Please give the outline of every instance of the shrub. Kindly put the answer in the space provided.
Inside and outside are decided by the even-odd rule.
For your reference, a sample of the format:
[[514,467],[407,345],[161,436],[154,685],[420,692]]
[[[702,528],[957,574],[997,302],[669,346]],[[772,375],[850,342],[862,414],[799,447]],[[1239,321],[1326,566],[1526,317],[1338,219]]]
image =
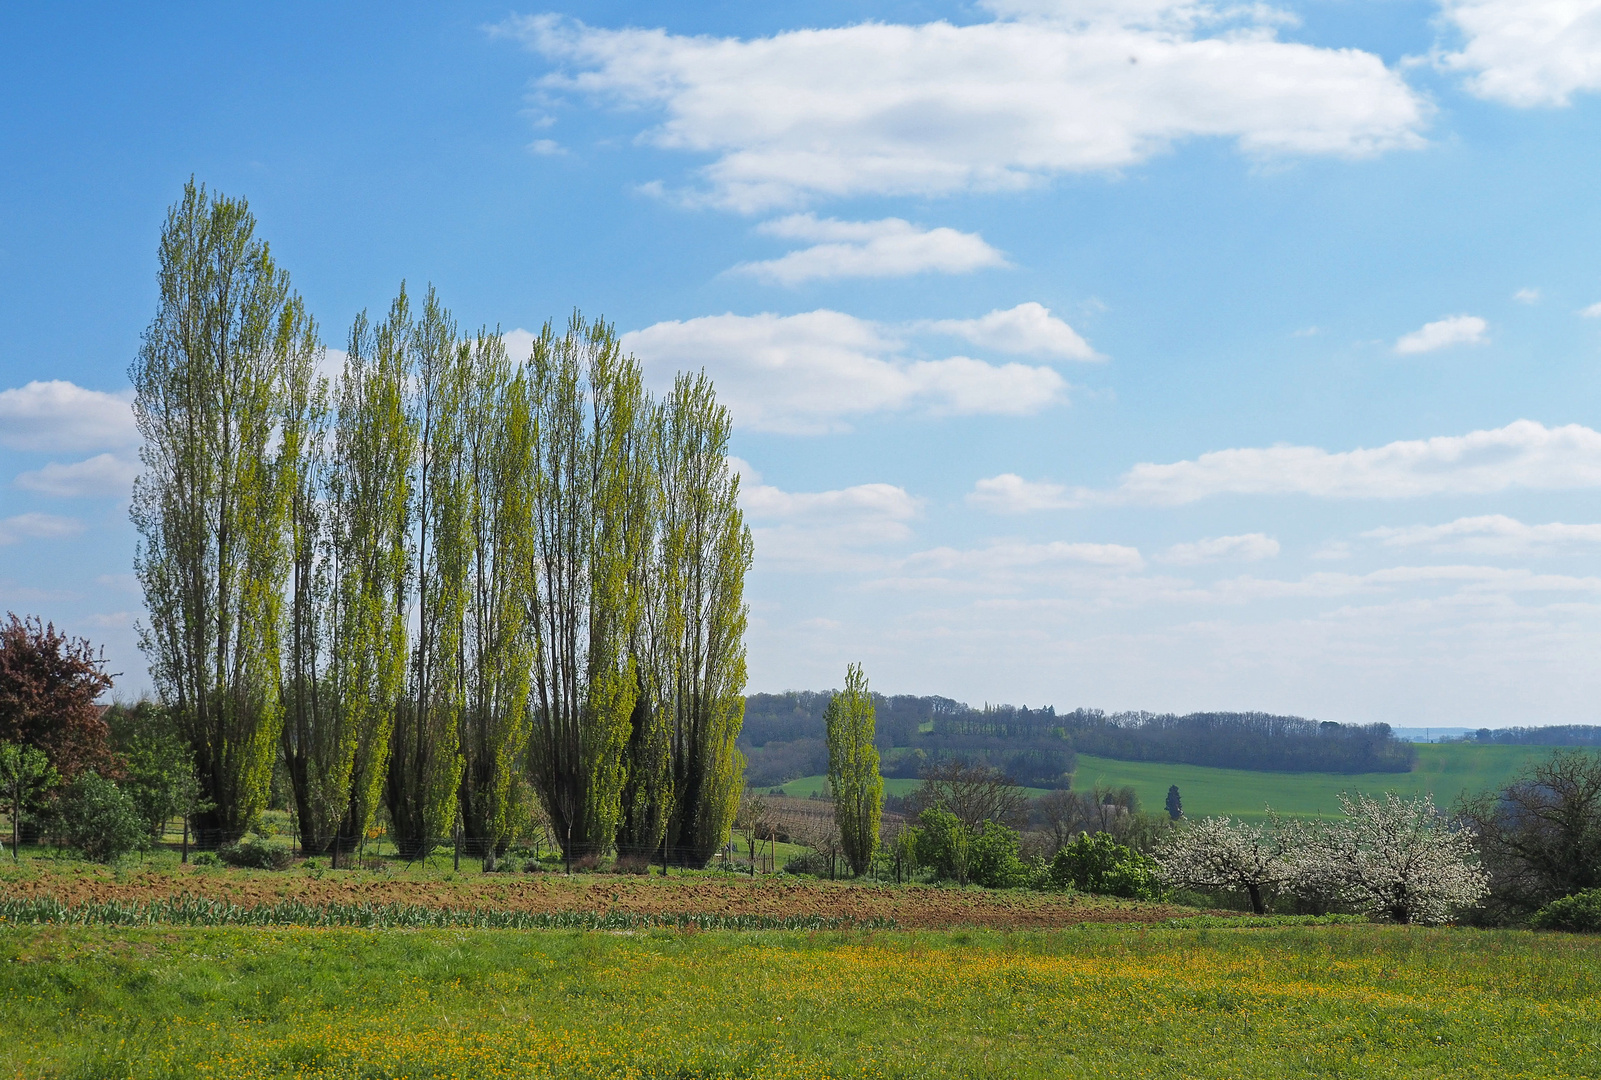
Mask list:
[[1082,834],[1072,843],[1059,850],[1050,865],[1050,881],[1058,888],[1071,886],[1079,891],[1135,899],[1155,900],[1163,898],[1163,891],[1158,877],[1159,869],[1154,860],[1119,843],[1105,832],[1093,835]]
[[149,844],[149,832],[132,799],[114,783],[93,772],[85,772],[63,790],[56,810],[61,831],[70,846],[94,861],[111,863],[136,850],[141,850]]
[[1541,908],[1531,919],[1531,925],[1537,929],[1589,933],[1601,932],[1601,888],[1587,890],[1555,900]]
[[273,842],[264,837],[251,835],[245,837],[237,843],[228,844],[218,849],[217,856],[222,862],[232,866],[258,869],[279,870],[287,868],[294,860],[293,854],[288,847]]
[[921,811],[914,839],[916,864],[934,870],[937,877],[954,881],[964,886],[970,878],[971,848],[972,836],[960,819],[941,804]]
[[817,851],[808,851],[791,857],[784,865],[784,872],[788,874],[801,874],[822,877],[827,876],[829,867],[827,857]]
[[1031,875],[1029,869],[1020,859],[1020,836],[1016,831],[999,822],[989,821],[984,824],[983,831],[971,840],[968,859],[968,871],[971,880],[980,885],[992,888],[1026,887],[1030,883]]

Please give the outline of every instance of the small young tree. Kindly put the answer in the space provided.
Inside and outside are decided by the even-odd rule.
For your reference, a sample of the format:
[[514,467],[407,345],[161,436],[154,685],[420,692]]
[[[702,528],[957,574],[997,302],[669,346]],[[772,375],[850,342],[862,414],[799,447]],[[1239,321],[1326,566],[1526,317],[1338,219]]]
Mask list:
[[1441,814],[1427,795],[1404,800],[1393,793],[1386,793],[1383,803],[1359,794],[1339,796],[1345,819],[1303,831],[1297,873],[1304,878],[1336,881],[1344,899],[1360,908],[1404,924],[1445,922],[1456,912],[1479,902],[1487,893],[1487,873],[1476,861],[1473,834]]
[[846,859],[855,875],[861,875],[870,865],[878,842],[884,784],[879,773],[879,755],[875,742],[874,706],[861,664],[852,664],[848,666],[845,689],[831,699],[826,712],[827,738],[830,754],[829,780],[834,794],[835,814]]
[[1178,821],[1183,815],[1181,798],[1178,785],[1171,785],[1166,797],[1165,808],[1171,820]]
[[1073,843],[1062,848],[1052,860],[1049,871],[1052,882],[1059,887],[1071,886],[1080,891],[1135,899],[1156,900],[1162,896],[1158,864],[1148,856],[1120,844],[1107,833],[1081,834]]
[[59,782],[59,776],[43,752],[33,747],[4,742],[0,744],[0,798],[9,815],[12,826],[12,847],[14,862],[19,859],[21,831],[21,821],[25,813],[34,808],[39,797]]
[[958,885],[965,886],[969,879],[972,842],[972,832],[956,815],[942,805],[936,805],[921,812],[914,839],[916,860],[919,866],[932,868],[941,879],[954,880]]
[[1154,855],[1165,881],[1179,887],[1209,889],[1237,889],[1245,892],[1256,915],[1266,913],[1264,891],[1291,880],[1295,868],[1287,854],[1279,831],[1235,822],[1228,818],[1208,818],[1173,831],[1160,844]]

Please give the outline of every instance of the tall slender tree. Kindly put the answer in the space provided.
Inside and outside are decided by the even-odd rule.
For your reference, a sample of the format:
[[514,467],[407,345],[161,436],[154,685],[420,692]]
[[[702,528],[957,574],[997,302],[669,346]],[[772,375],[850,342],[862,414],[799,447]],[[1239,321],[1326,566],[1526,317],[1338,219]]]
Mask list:
[[215,808],[200,817],[201,841],[212,844],[243,834],[264,808],[281,724],[279,636],[281,596],[289,562],[284,525],[287,503],[274,454],[284,358],[307,334],[305,309],[293,301],[288,275],[276,265],[245,202],[210,193],[191,180],[164,223],[159,250],[159,305],[131,371],[144,470],[135,484],[129,513],[140,537],[134,566],[144,588],[149,619],[139,630],[153,681],[194,750],[199,777]]
[[625,754],[638,687],[630,645],[637,617],[637,588],[630,570],[636,554],[627,550],[635,514],[628,501],[640,488],[628,475],[646,396],[637,362],[621,352],[614,329],[601,321],[590,325],[575,313],[560,339],[548,323],[534,344],[526,372],[540,441],[534,465],[532,570],[528,612],[535,639],[533,736],[530,745],[531,773],[560,845],[569,857],[601,854],[615,843],[627,766]]
[[456,325],[430,287],[420,317],[410,331],[416,358],[413,420],[418,438],[414,463],[416,506],[412,562],[416,569],[416,630],[407,697],[395,714],[386,797],[395,840],[403,857],[423,856],[456,825],[456,803],[462,768],[459,725],[465,704],[466,682],[463,669],[464,632],[471,553],[468,505],[468,476],[464,452],[465,405],[471,352],[457,337]]
[[743,598],[743,581],[753,557],[752,541],[738,504],[739,478],[728,461],[729,414],[717,401],[711,381],[703,374],[680,374],[662,407],[657,439],[657,570],[662,585],[653,599],[655,632],[662,636],[652,681],[671,733],[672,807],[666,842],[674,859],[684,865],[703,866],[727,839],[743,784],[743,760],[735,745],[743,720],[746,661],[744,638],[748,611]]
[[861,664],[850,664],[844,690],[831,698],[825,717],[830,760],[829,774],[843,853],[854,874],[859,875],[869,867],[879,840],[883,787],[875,738],[875,708]]
[[524,377],[509,360],[500,332],[480,331],[473,343],[467,386],[465,444],[472,554],[466,647],[466,706],[460,726],[464,764],[460,794],[462,820],[469,853],[480,855],[491,870],[513,831],[529,734],[529,694],[534,655],[524,608],[533,563],[531,545],[533,459],[537,438]]

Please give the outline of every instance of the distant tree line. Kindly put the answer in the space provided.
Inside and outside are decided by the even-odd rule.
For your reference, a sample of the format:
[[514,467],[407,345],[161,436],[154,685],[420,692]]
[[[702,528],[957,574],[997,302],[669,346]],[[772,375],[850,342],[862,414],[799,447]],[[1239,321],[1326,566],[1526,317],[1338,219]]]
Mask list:
[[1601,726],[1591,725],[1552,725],[1544,727],[1511,727],[1499,729],[1483,728],[1453,741],[1462,741],[1500,745],[1572,746],[1601,747]]
[[[1028,787],[1067,788],[1079,753],[1113,758],[1274,771],[1356,773],[1410,771],[1416,757],[1414,746],[1396,738],[1387,724],[1349,725],[1258,713],[1196,713],[1183,716],[1134,712],[1107,714],[1093,709],[1057,714],[1053,707],[1030,709],[1004,705],[976,708],[948,698],[874,695],[882,770],[886,777],[917,778],[928,767],[953,760],[993,767]],[[746,699],[746,723],[740,739],[750,784],[767,787],[825,771],[828,762],[823,719],[833,692],[793,691],[782,694],[756,694]]]
[[564,331],[546,323],[525,360],[509,357],[498,329],[463,333],[431,288],[417,305],[403,285],[384,318],[356,317],[340,372],[328,378],[319,328],[260,238],[246,204],[190,185],[169,212],[160,242],[159,307],[131,371],[143,466],[131,503],[149,620],[140,632],[156,691],[192,754],[207,807],[196,820],[207,846],[240,838],[264,809],[276,760],[287,769],[304,849],[342,858],[361,841],[382,806],[402,855],[416,857],[457,832],[491,866],[536,797],[568,857],[618,853],[704,864],[726,839],[742,785],[735,739],[741,726],[745,670],[743,580],[753,554],[727,455],[730,419],[704,376],[681,375],[666,397],[654,401],[610,325],[573,316]]

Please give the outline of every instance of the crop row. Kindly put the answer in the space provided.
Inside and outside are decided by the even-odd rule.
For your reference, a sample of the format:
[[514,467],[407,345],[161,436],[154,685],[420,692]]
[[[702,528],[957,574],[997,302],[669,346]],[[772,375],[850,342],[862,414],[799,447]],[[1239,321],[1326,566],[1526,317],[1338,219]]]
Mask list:
[[639,930],[661,928],[687,930],[792,930],[897,929],[896,920],[877,917],[862,919],[816,915],[692,914],[645,914],[616,911],[525,912],[479,908],[441,908],[403,904],[339,903],[312,904],[294,900],[249,906],[195,896],[183,895],[148,902],[112,901],[67,904],[52,898],[15,898],[0,900],[0,923],[137,926],[164,924],[207,926],[278,926],[387,928],[425,928]]

